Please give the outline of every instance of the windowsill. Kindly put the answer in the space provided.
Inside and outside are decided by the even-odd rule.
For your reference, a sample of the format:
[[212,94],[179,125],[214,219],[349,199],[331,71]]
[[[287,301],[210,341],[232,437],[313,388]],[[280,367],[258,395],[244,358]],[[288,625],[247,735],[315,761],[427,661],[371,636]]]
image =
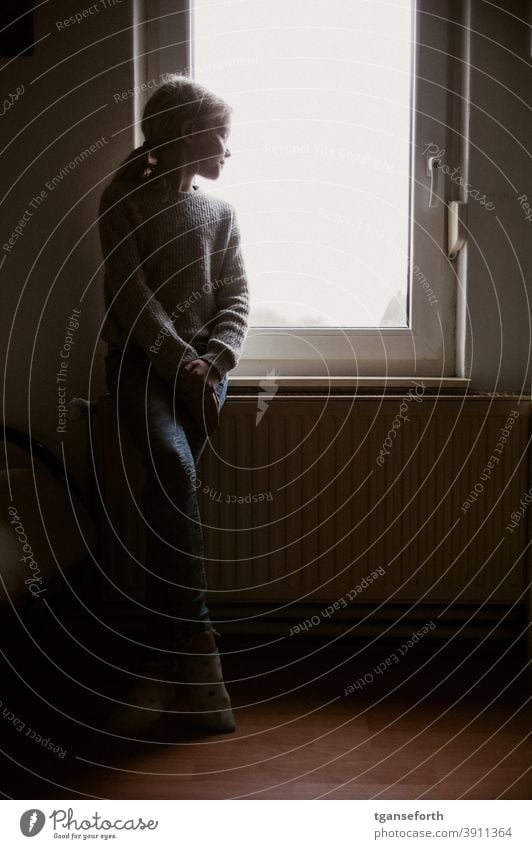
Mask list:
[[267,386],[308,389],[320,388],[339,389],[379,389],[394,390],[398,388],[407,388],[423,383],[425,387],[443,390],[467,391],[471,381],[465,378],[451,377],[426,377],[422,376],[400,377],[373,376],[308,376],[296,375],[292,376],[242,375],[235,375],[229,374],[229,384],[236,388],[249,388]]

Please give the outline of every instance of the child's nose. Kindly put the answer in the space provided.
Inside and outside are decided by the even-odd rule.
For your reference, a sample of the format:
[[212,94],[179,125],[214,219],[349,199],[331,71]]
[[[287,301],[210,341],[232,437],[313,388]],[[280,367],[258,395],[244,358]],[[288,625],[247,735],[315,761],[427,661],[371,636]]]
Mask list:
[[231,156],[231,153],[229,149],[227,148],[225,152],[225,156],[226,158]]

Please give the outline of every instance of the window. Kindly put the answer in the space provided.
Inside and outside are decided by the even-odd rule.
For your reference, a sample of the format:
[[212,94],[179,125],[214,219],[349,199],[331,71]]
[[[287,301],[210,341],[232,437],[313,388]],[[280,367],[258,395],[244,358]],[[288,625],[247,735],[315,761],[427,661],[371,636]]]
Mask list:
[[[454,196],[433,161],[432,178],[428,171],[429,157],[437,152],[440,163],[457,164],[459,100],[454,93],[460,80],[455,63],[459,4],[429,0],[334,0],[195,0],[189,15],[185,8],[180,16],[181,32],[187,22],[187,61],[180,65],[234,106],[233,129],[229,145],[233,158],[216,184],[201,180],[203,188],[227,198],[237,208],[253,302],[250,333],[236,374],[263,374],[274,367],[277,375],[454,375],[455,267],[447,258],[447,200]],[[434,198],[429,206],[431,179]]]

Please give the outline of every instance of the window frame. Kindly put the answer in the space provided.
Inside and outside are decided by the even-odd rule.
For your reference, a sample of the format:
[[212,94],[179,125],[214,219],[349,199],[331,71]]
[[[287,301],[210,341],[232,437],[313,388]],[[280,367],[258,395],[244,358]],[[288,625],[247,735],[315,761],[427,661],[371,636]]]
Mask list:
[[[447,202],[458,197],[458,190],[440,175],[436,189],[437,205],[431,209],[428,204],[430,179],[427,173],[428,143],[444,151],[445,162],[462,165],[461,106],[462,75],[460,25],[462,10],[458,0],[415,0],[413,7],[413,68],[411,94],[412,128],[410,166],[409,300],[408,311],[410,327],[352,328],[250,327],[240,362],[231,374],[236,377],[261,376],[272,372],[277,376],[403,376],[452,377],[456,375],[456,336],[457,292],[461,262],[447,257]],[[178,70],[194,75],[194,4],[170,0],[156,0],[149,4],[151,18],[146,17],[141,72],[148,79]],[[429,283],[433,298],[413,279],[415,268]]]

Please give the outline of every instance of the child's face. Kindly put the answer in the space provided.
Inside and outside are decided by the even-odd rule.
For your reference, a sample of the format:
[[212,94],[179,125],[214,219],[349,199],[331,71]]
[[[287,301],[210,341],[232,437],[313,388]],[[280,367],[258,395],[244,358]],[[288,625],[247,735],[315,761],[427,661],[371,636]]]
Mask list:
[[231,128],[231,121],[230,116],[214,116],[209,122],[208,128],[199,132],[194,135],[193,157],[199,162],[198,174],[202,177],[215,180],[219,177],[223,169],[226,157],[231,155],[228,149],[227,144]]

